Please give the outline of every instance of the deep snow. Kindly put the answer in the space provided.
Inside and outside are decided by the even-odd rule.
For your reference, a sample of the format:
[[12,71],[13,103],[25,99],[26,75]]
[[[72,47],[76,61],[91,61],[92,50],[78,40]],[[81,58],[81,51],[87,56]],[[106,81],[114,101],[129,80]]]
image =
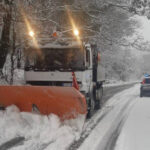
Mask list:
[[23,145],[19,145],[16,147],[12,147],[11,150],[28,150],[26,149],[33,150],[45,149],[50,150],[48,149],[57,150],[62,150],[67,148],[73,141],[78,139],[80,137],[82,124],[83,124],[84,116],[79,116],[77,119],[68,121],[62,123],[57,116],[52,114],[48,116],[41,116],[37,114],[33,114],[24,112],[19,112],[19,109],[15,106],[9,106],[11,107],[7,107],[6,111],[1,111],[0,114],[0,145],[1,145],[10,140],[16,137],[25,137],[25,141],[21,144]]

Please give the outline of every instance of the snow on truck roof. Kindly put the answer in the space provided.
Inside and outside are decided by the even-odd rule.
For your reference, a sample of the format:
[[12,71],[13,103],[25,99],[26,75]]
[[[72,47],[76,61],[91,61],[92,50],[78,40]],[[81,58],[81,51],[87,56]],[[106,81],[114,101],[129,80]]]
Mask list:
[[[43,39],[45,40],[41,39],[38,39],[37,43],[38,47],[42,49],[51,48],[57,49],[68,48],[80,48],[82,45],[82,43],[77,41],[74,39],[75,40],[71,40],[67,39],[69,40],[63,39],[59,40],[49,39]],[[35,47],[35,45],[30,41],[31,43],[28,45],[31,47]]]
[[38,46],[41,48],[54,48],[58,49],[67,48],[79,48],[82,46],[80,44],[76,43],[71,43],[67,45],[64,45],[56,43],[57,44],[52,43],[48,43],[48,44]]

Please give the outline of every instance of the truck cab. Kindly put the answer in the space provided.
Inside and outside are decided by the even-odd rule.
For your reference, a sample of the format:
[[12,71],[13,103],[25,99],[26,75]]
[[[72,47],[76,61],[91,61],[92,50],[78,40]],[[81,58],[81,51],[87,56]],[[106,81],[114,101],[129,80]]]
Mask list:
[[60,43],[62,42],[48,43],[43,45],[39,45],[38,47],[31,46],[26,50],[25,77],[26,84],[34,85],[47,86],[72,86],[72,82],[73,78],[72,76],[72,72],[74,72],[78,83],[80,92],[84,94],[87,100],[89,116],[91,116],[92,113],[94,109],[96,109],[100,108],[100,104],[102,96],[102,87],[104,79],[104,71],[99,67],[99,63],[97,57],[98,57],[98,53],[97,49],[95,45],[92,45],[81,42],[69,41],[70,42],[66,42]]

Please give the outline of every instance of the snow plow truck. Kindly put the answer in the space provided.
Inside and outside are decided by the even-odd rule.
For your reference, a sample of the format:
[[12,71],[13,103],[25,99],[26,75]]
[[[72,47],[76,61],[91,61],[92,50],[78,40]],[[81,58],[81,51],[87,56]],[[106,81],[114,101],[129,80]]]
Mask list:
[[40,39],[37,44],[31,44],[27,47],[25,51],[26,61],[25,59],[24,76],[26,85],[22,86],[0,86],[0,106],[6,107],[13,104],[17,106],[21,111],[29,112],[33,112],[35,111],[41,114],[47,115],[51,113],[58,115],[62,120],[75,118],[81,114],[86,115],[90,117],[95,109],[99,109],[100,108],[103,91],[103,87],[104,75],[105,73],[103,68],[100,64],[99,58],[100,59],[98,50],[96,46],[86,43],[80,41],[67,39],[63,40],[54,40],[46,39],[42,40]]

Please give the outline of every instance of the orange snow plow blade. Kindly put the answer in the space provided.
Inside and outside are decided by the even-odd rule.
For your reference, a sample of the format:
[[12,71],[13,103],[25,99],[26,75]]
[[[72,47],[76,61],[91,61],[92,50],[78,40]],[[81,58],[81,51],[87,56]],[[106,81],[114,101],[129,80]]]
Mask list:
[[20,110],[21,111],[28,112],[32,112],[34,108],[35,107],[41,114],[48,115],[51,113],[58,115],[62,120],[75,118],[80,114],[85,114],[87,113],[87,109],[85,97],[78,91],[74,88],[73,87],[69,87],[41,86],[0,86],[0,105],[6,107],[13,104],[17,106]]

